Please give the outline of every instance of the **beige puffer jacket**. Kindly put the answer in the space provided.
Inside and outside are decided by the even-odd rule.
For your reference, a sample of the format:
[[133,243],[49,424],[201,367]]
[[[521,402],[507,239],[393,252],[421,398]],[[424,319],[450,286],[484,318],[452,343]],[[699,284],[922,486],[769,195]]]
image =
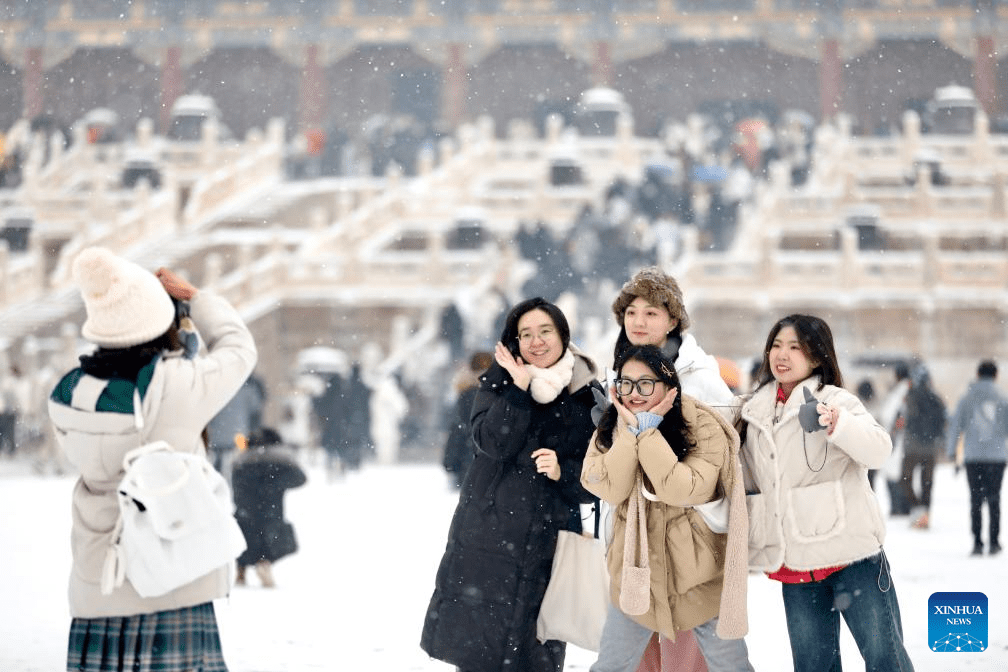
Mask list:
[[[746,512],[738,459],[738,435],[719,414],[686,394],[682,397],[683,417],[697,443],[685,460],[679,461],[657,428],[648,429],[635,436],[619,424],[614,432],[612,448],[606,451],[598,445],[593,435],[584,463],[581,480],[585,488],[616,507],[613,539],[606,556],[611,578],[611,600],[619,605],[628,501],[640,467],[650,479],[660,502],[645,500],[651,577],[651,604],[647,613],[629,618],[674,640],[677,631],[691,629],[719,615],[718,634],[724,638],[741,638],[747,631],[746,596]],[[728,534],[713,533],[692,505],[705,503],[722,496],[731,498]]]
[[[197,605],[229,594],[233,567],[225,566],[164,595],[152,598],[141,598],[127,580],[108,595],[101,594],[100,581],[106,555],[119,513],[116,489],[124,474],[122,463],[125,453],[146,441],[165,440],[177,450],[204,453],[201,432],[208,422],[230,399],[253,370],[257,357],[253,338],[237,312],[222,298],[202,289],[191,301],[191,316],[209,351],[188,360],[180,352],[170,353],[144,369],[136,382],[119,380],[119,400],[113,409],[102,403],[108,382],[73,370],[63,377],[48,402],[56,437],[71,463],[81,472],[73,493],[71,545],[73,559],[69,588],[70,613],[72,617],[95,618],[151,613]],[[134,388],[141,399],[140,408],[134,409]]]

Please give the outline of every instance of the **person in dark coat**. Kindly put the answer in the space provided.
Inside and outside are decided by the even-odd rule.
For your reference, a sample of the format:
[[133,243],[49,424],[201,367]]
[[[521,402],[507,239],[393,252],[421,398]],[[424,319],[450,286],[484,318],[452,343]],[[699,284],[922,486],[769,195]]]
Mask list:
[[470,419],[473,402],[479,389],[479,375],[486,371],[493,363],[493,354],[480,351],[471,356],[467,367],[460,376],[456,384],[458,396],[452,410],[449,420],[449,431],[445,446],[443,465],[446,471],[452,476],[455,487],[460,489],[466,473],[475,455],[476,446],[473,442]]
[[247,543],[247,548],[237,559],[237,585],[246,584],[246,568],[253,565],[263,587],[273,587],[272,563],[297,551],[297,544],[293,526],[284,519],[283,501],[286,490],[303,485],[306,481],[305,473],[293,458],[280,448],[281,438],[276,431],[264,426],[250,435],[247,449],[240,452],[232,467],[232,488],[236,508],[235,516]]
[[342,386],[342,403],[344,412],[341,457],[348,470],[358,470],[365,456],[373,452],[373,443],[371,433],[371,403],[372,389],[364,380],[360,363],[353,363],[349,376]]
[[420,645],[430,656],[457,666],[462,672],[559,672],[563,667],[566,643],[553,640],[541,643],[536,639],[536,619],[550,576],[559,529],[582,532],[579,504],[595,500],[579,483],[582,464],[594,426],[590,415],[594,403],[593,388],[601,393],[594,363],[570,343],[569,326],[561,310],[539,297],[521,302],[510,312],[494,355],[495,362],[483,376],[472,409],[471,419],[477,454],[465,477],[423,627]]
[[326,470],[331,477],[340,473],[348,466],[344,453],[346,443],[347,423],[345,398],[349,390],[349,385],[339,373],[333,372],[322,376],[324,380],[324,390],[313,399],[313,409],[318,422],[319,434],[319,442],[326,455]]
[[[930,375],[922,366],[914,372],[904,404],[905,425],[903,446],[904,452],[901,481],[906,501],[912,509],[917,509],[917,516],[911,524],[915,529],[929,529],[929,514],[935,462],[944,445],[946,422],[946,405],[932,388]],[[914,470],[920,467],[920,494],[914,492],[913,481]]]

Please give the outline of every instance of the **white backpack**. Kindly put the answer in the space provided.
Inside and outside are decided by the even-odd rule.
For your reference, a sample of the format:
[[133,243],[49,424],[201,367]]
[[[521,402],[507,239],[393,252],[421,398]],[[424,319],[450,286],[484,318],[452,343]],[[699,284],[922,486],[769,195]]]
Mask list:
[[232,512],[233,507],[230,491],[225,480],[202,455],[175,451],[165,440],[139,446],[125,455],[123,463],[126,473],[118,488],[120,515],[104,565],[101,586],[102,594],[109,594],[127,578],[141,597],[155,597],[169,592],[234,561],[246,549],[246,542]]

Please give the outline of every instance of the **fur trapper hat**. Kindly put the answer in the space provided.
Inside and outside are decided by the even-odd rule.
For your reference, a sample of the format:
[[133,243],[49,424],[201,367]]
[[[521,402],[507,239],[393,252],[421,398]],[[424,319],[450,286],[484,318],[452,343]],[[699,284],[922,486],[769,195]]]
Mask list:
[[80,252],[73,262],[72,275],[81,292],[85,305],[87,318],[81,329],[82,337],[104,348],[125,348],[148,342],[164,334],[176,319],[174,304],[159,280],[150,272],[102,247],[89,247]]
[[685,331],[690,323],[684,304],[683,294],[676,280],[656,266],[651,266],[638,271],[629,281],[624,284],[619,295],[612,305],[612,309],[620,326],[624,326],[624,314],[628,306],[639,296],[653,305],[662,306],[669,312],[670,316],[678,320],[678,331]]

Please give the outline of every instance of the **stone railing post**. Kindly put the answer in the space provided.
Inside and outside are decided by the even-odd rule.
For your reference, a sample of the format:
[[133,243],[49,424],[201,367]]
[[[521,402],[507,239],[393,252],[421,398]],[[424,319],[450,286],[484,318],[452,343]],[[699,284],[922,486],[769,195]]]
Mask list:
[[428,144],[421,146],[417,153],[417,173],[418,177],[428,177],[432,172],[434,168],[436,159],[434,149]]
[[[684,226],[680,228],[680,249],[678,253],[678,259],[666,257],[658,260],[661,268],[668,269],[674,268],[678,260],[684,260],[682,266],[688,276],[697,274],[689,269],[696,268],[696,266],[690,262],[697,258],[699,250],[699,233],[696,227],[692,226]],[[672,253],[671,246],[666,246],[666,251]]]
[[773,284],[777,275],[776,268],[776,256],[778,245],[779,233],[767,233],[763,238],[760,245],[760,281],[765,287]]
[[335,212],[337,221],[342,220],[349,216],[354,209],[354,195],[348,189],[344,188],[339,190],[336,194]]
[[916,156],[920,147],[921,131],[921,123],[919,115],[914,110],[908,110],[903,113],[902,119],[903,131],[903,138],[901,157],[905,166],[912,166]]
[[633,120],[629,115],[621,114],[617,117],[616,132],[616,141],[617,161],[622,168],[626,170],[629,174],[639,169],[639,161],[637,140],[634,136]]
[[50,162],[55,165],[59,163],[63,158],[66,153],[63,134],[56,133],[49,138]]
[[202,166],[209,168],[215,166],[218,159],[218,149],[220,130],[219,121],[213,117],[209,117],[204,122],[201,129],[200,150],[200,155]]
[[546,141],[550,144],[556,143],[560,138],[564,128],[564,121],[562,116],[558,114],[551,114],[546,118],[545,129],[544,127]]
[[218,283],[222,275],[222,259],[219,253],[210,253],[205,258],[202,285],[208,287],[212,287]]
[[154,133],[153,121],[149,117],[144,117],[137,122],[136,133],[136,143],[142,147],[148,147],[151,143]]
[[445,238],[448,231],[437,229],[428,229],[428,253],[426,269],[430,279],[439,279],[445,277],[445,253],[446,245]]
[[852,288],[858,285],[861,275],[858,262],[859,252],[858,231],[843,223],[838,231],[840,239],[842,266],[841,275],[841,283],[844,288]]
[[925,216],[932,214],[934,206],[933,191],[931,181],[931,172],[929,166],[922,164],[917,168],[916,181],[914,196],[914,210],[916,215]]
[[997,218],[1004,218],[1008,212],[1006,205],[1005,189],[1006,185],[1006,175],[999,171],[994,173],[991,187],[992,193],[991,198],[990,215]]
[[315,233],[319,233],[325,230],[328,217],[326,211],[323,207],[319,206],[311,209],[308,214],[309,230]]
[[10,282],[9,269],[10,264],[9,259],[10,256],[9,245],[6,240],[0,239],[0,305],[6,305],[9,293],[8,286]]
[[253,253],[253,246],[250,244],[241,244],[238,249],[238,258],[235,272],[240,274],[241,282],[241,298],[243,301],[251,299],[255,293],[254,273],[252,273]]
[[267,125],[267,129],[266,138],[269,144],[270,149],[270,153],[266,167],[268,167],[270,174],[275,175],[281,174],[283,170],[283,161],[285,138],[285,123],[283,118],[275,117],[270,119]]
[[923,253],[922,285],[928,289],[933,289],[938,282],[942,274],[939,266],[940,262],[939,245],[938,237],[933,234],[925,234],[923,238],[924,248]]
[[977,163],[984,164],[991,162],[994,157],[991,143],[989,118],[985,112],[981,110],[977,110],[974,117],[973,156]]

